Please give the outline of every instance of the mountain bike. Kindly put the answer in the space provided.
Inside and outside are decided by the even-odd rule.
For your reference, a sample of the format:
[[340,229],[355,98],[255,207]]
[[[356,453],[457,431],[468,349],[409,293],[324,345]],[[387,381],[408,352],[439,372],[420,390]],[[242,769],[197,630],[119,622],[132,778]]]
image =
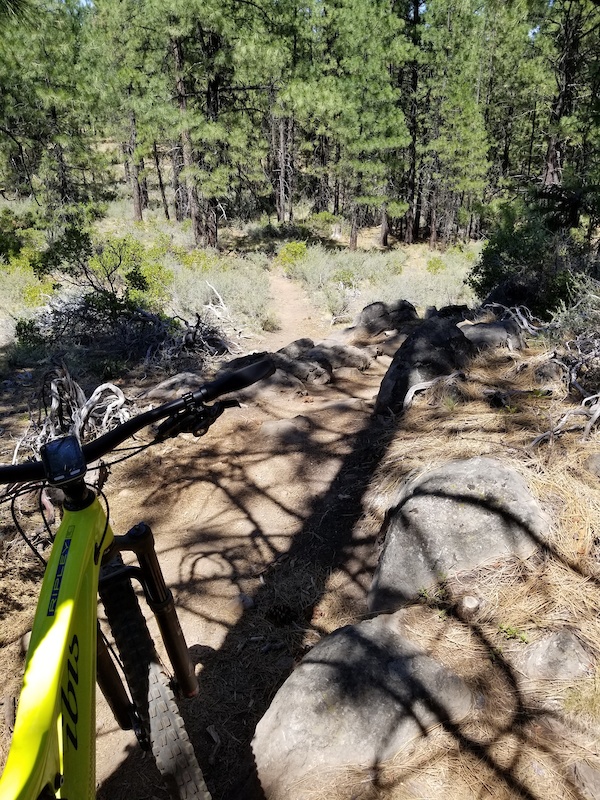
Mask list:
[[[114,535],[98,493],[84,481],[88,467],[145,427],[159,422],[150,445],[185,432],[202,435],[228,407],[240,405],[235,399],[218,399],[271,375],[274,370],[271,360],[266,359],[216,378],[194,392],[133,417],[83,447],[76,436],[66,435],[42,446],[41,460],[0,468],[0,484],[26,484],[20,491],[32,491],[32,481],[60,488],[64,494],[63,513],[45,569],[26,658],[24,675],[8,758],[0,782],[0,800],[47,800],[57,798],[92,800],[95,796],[95,686],[97,681],[120,727],[134,732],[142,748],[150,750],[172,797],[211,800],[176,702],[177,697],[194,697],[198,692],[198,683],[176,612],[173,597],[164,580],[150,528],[141,522],[124,535]],[[174,676],[168,675],[151,638],[131,580],[140,582],[146,600],[155,617]],[[98,620],[98,593],[115,643],[115,648],[101,632]],[[132,551],[138,564],[125,565],[120,553]]]

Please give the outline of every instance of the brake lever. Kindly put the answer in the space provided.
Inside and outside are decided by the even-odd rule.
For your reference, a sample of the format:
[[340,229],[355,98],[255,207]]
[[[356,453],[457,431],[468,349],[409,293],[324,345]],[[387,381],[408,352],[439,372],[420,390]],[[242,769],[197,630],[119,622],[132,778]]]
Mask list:
[[191,398],[191,394],[184,399],[189,400],[182,410],[164,420],[156,429],[155,442],[161,442],[169,438],[174,438],[181,433],[191,433],[196,437],[203,436],[226,408],[239,407],[239,401],[234,399],[218,401],[209,406],[195,403]]

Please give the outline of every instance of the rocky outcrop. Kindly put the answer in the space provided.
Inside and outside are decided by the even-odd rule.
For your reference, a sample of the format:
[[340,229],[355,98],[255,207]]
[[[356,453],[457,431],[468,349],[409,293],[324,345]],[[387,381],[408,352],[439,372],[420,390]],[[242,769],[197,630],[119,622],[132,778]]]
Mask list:
[[305,797],[313,797],[320,780],[331,781],[332,772],[350,765],[372,766],[392,757],[410,741],[424,735],[433,727],[449,721],[454,724],[465,717],[471,708],[473,700],[470,690],[458,676],[428,656],[412,642],[400,635],[394,616],[383,616],[339,629],[315,646],[279,690],[269,709],[258,724],[252,746],[259,779],[265,796],[270,800],[301,800]]
[[406,340],[397,351],[380,387],[375,407],[375,414],[400,411],[407,392],[413,386],[453,372],[464,367],[475,352],[475,348],[453,321],[438,317],[434,317],[423,322]]
[[492,560],[516,555],[524,559],[532,555],[543,540],[547,530],[548,522],[521,476],[497,460],[481,457],[450,462],[410,480],[399,492],[388,514],[383,548],[369,594],[370,611],[392,611],[406,603],[418,599],[420,594],[449,576],[472,569]]

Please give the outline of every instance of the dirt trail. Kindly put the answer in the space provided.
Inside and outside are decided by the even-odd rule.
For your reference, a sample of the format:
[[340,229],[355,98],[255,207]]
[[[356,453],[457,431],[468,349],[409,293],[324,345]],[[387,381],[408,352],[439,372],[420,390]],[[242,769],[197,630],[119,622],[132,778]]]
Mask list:
[[[185,435],[115,468],[108,489],[114,528],[118,532],[143,519],[153,527],[165,575],[175,594],[186,639],[196,661],[200,682],[200,696],[182,705],[188,729],[215,800],[249,796],[245,783],[253,772],[249,745],[252,732],[275,692],[303,654],[330,627],[343,623],[348,603],[362,612],[372,543],[357,542],[334,563],[352,537],[352,522],[361,511],[350,508],[351,493],[357,490],[357,464],[352,463],[361,431],[369,425],[372,400],[390,359],[383,358],[364,373],[351,369],[329,385],[311,388],[305,396],[288,389],[260,387],[242,408],[227,412],[201,441]],[[164,798],[151,764],[141,756],[130,733],[119,731],[101,699],[98,720],[98,797],[102,800]],[[299,286],[276,272],[270,278],[281,329],[265,335],[259,348],[273,351],[299,337],[325,338],[332,329],[315,311]],[[333,607],[327,588],[334,583],[339,609]],[[348,485],[340,483],[340,472],[350,473]]]
[[301,337],[306,337],[317,339],[326,338],[332,330],[324,316],[320,315],[298,283],[288,278],[279,270],[275,270],[270,273],[270,290],[279,326],[277,331],[263,334],[265,348],[273,352],[285,346],[295,339]]

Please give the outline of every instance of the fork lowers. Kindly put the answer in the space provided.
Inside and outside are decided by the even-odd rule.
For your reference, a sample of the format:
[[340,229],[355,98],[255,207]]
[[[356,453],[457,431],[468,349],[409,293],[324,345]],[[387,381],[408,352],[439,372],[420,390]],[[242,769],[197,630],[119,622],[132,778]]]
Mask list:
[[165,647],[174,672],[178,690],[184,697],[191,698],[198,694],[199,686],[177,614],[172,594],[166,583],[156,554],[154,536],[149,526],[142,522],[133,527],[124,536],[115,536],[110,555],[116,551],[131,551],[135,553],[139,564],[139,569],[132,567],[124,567],[128,574],[140,580],[148,604],[156,618]]

